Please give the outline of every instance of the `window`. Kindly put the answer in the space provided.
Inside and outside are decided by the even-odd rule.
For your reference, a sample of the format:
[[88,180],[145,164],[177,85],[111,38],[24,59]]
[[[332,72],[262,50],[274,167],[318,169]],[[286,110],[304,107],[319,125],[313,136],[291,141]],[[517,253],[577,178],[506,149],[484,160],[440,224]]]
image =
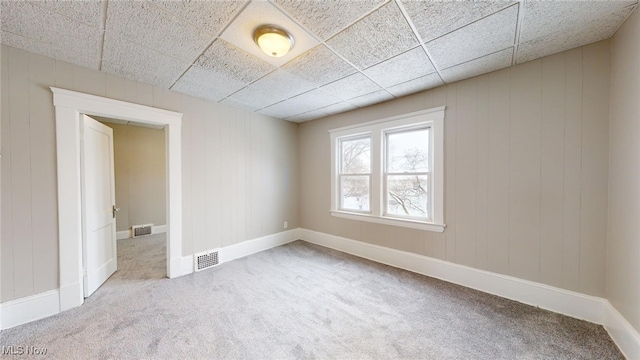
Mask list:
[[371,136],[363,137],[340,139],[340,172],[339,176],[340,198],[340,209],[349,211],[368,212],[370,208],[371,161]]
[[443,167],[444,107],[440,107],[423,111],[332,130],[330,131],[332,146],[332,193],[331,212],[333,216],[345,218],[442,232],[445,228],[443,212],[444,171]]

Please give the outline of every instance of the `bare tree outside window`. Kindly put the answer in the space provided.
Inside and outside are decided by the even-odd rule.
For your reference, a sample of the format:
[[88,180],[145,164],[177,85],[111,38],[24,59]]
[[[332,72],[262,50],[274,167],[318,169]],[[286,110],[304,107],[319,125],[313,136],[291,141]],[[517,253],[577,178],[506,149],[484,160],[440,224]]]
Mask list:
[[344,139],[340,141],[340,194],[341,208],[347,210],[365,211],[370,211],[370,190],[371,168],[371,137],[361,137],[352,139]]
[[391,132],[386,134],[386,170],[385,174],[387,190],[386,213],[403,217],[422,218],[429,219],[430,166],[429,155],[429,127],[414,130],[398,132]]

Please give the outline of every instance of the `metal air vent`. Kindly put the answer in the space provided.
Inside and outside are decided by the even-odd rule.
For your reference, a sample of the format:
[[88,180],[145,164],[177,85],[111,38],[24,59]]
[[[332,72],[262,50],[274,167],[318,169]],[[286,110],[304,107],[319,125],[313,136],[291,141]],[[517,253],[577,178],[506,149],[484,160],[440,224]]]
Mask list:
[[218,251],[209,251],[201,253],[194,254],[194,268],[196,272],[218,265],[219,263]]

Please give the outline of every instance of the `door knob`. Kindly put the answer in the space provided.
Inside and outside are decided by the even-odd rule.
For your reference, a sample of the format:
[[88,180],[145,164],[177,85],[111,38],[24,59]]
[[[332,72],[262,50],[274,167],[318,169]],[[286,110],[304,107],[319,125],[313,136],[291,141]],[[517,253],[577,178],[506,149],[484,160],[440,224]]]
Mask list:
[[114,204],[112,207],[112,215],[114,219],[116,216],[116,212],[120,211],[120,208],[116,208],[116,207]]

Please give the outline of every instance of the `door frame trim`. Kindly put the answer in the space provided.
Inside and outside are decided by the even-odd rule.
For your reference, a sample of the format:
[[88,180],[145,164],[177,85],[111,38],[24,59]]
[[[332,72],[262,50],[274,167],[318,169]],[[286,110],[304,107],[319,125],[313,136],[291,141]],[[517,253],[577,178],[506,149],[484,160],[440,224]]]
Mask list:
[[81,216],[82,212],[80,155],[81,147],[80,123],[82,114],[114,118],[149,124],[165,126],[166,145],[167,217],[167,277],[172,278],[181,276],[182,240],[182,196],[181,137],[182,113],[175,112],[142,105],[53,87],[51,87],[55,109],[58,209],[60,310],[64,311],[83,304],[82,237]]

